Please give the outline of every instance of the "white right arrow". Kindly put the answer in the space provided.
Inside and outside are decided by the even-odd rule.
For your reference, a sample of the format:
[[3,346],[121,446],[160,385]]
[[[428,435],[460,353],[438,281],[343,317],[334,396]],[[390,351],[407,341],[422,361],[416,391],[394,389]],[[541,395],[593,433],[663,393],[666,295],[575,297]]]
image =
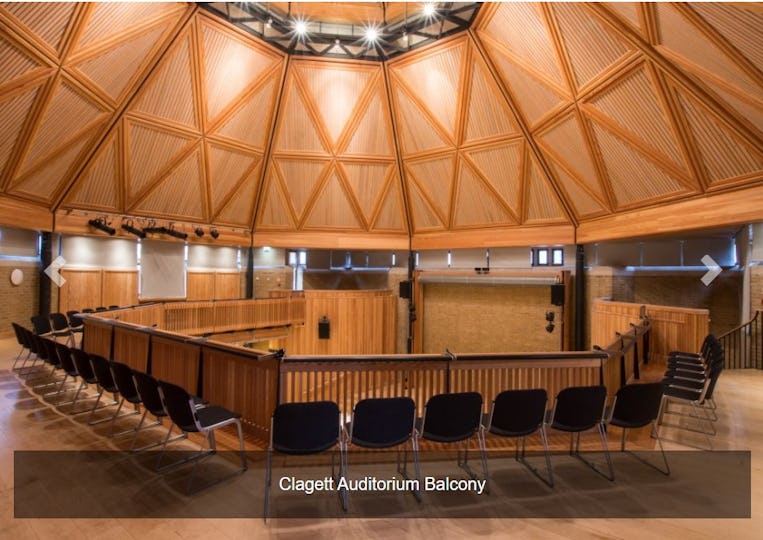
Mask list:
[[701,279],[704,285],[707,286],[721,273],[722,269],[710,255],[706,255],[700,260],[708,269]]

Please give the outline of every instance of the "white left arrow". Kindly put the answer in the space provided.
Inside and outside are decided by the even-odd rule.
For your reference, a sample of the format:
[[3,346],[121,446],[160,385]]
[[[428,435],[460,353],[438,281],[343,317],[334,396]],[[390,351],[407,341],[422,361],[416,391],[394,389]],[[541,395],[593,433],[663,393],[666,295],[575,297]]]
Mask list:
[[709,270],[702,276],[701,280],[705,286],[709,286],[710,283],[721,273],[722,269],[710,255],[706,255],[700,260]]
[[59,287],[63,286],[66,282],[65,278],[61,275],[59,271],[66,264],[66,260],[62,256],[58,256],[43,272]]

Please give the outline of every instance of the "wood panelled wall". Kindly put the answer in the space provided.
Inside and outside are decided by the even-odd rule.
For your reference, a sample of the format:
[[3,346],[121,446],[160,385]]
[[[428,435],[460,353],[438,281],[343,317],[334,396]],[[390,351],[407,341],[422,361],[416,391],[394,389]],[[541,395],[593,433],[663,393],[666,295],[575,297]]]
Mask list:
[[198,300],[221,299],[236,299],[241,298],[241,272],[209,271],[187,271],[186,299],[190,301]]
[[138,304],[138,270],[115,270],[100,268],[90,268],[88,269],[62,269],[61,274],[66,281],[59,291],[59,304],[58,311],[64,313],[69,310],[78,310],[113,305],[125,306]]
[[709,310],[610,301],[602,299],[598,299],[593,302],[591,313],[591,345],[607,346],[615,340],[617,332],[626,332],[631,325],[639,322],[641,312],[648,316],[652,324],[649,340],[649,361],[664,363],[670,350],[699,351],[705,337],[709,332]]
[[[311,290],[304,291],[305,301],[305,324],[301,327],[293,327],[289,335],[284,342],[284,347],[288,354],[318,354],[325,355],[348,354],[381,354],[394,353],[396,336],[397,298],[391,290],[343,291],[325,291]],[[328,317],[330,324],[330,339],[318,339],[318,321],[324,316]]]

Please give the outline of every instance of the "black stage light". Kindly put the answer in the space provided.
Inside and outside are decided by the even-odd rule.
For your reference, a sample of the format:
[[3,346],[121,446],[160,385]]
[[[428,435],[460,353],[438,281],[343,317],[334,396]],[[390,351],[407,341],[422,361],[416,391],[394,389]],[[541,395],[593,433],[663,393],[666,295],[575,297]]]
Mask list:
[[122,229],[140,238],[146,238],[146,232],[140,229],[135,228],[132,224],[132,222],[128,223],[123,223],[121,226]]
[[104,218],[100,218],[96,219],[90,219],[88,222],[89,225],[95,228],[114,236],[117,230],[107,224]]
[[194,233],[195,231],[196,236],[200,238],[204,236],[204,232],[202,228],[200,227],[196,227]]
[[211,230],[210,228],[210,235],[211,235],[213,239],[217,239],[219,237],[219,233],[217,229],[216,228],[212,228]]
[[187,239],[187,233],[182,232],[178,231],[171,227],[172,228],[165,228],[165,234],[172,236],[179,239],[183,239],[183,240]]

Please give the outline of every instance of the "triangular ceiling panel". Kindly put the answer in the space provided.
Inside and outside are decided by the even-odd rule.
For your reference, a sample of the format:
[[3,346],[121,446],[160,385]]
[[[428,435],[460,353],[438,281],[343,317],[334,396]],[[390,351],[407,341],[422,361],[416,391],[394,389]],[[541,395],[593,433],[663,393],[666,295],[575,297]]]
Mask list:
[[[696,71],[701,80],[704,73],[708,73],[753,95],[760,95],[761,87],[744,72],[723,50],[681,13],[681,9],[692,9],[684,5],[680,8],[666,3],[656,3],[660,42],[659,49],[664,50],[670,54],[679,56],[694,71]],[[759,35],[755,41],[759,46],[760,40]]]
[[65,82],[61,82],[53,89],[53,95],[44,112],[18,174],[24,174],[57,150],[70,142],[73,136],[79,135],[83,130],[105,121],[106,113],[102,107],[73,86]]
[[397,174],[393,174],[385,194],[377,215],[372,226],[372,230],[391,232],[405,232],[407,228],[404,209],[402,199],[400,180]]
[[280,171],[288,197],[292,204],[298,220],[301,220],[306,206],[329,163],[328,161],[279,159],[275,161]]
[[519,215],[520,205],[522,155],[524,151],[524,144],[521,140],[512,143],[484,149],[474,150],[467,152],[468,157],[474,162],[483,177],[488,180],[510,208],[514,211],[515,215]]
[[553,161],[549,160],[551,166],[556,177],[567,196],[567,200],[571,203],[577,216],[580,218],[590,217],[608,212],[602,204],[580,185],[576,179],[561,166]]
[[632,26],[634,30],[641,31],[641,22],[639,18],[639,10],[640,3],[634,2],[621,2],[606,2],[605,5],[617,13],[624,21]]
[[198,129],[198,124],[196,112],[193,71],[192,64],[192,43],[190,31],[186,31],[174,44],[172,49],[163,58],[157,70],[149,77],[139,95],[132,110],[158,118],[181,124],[192,129]]
[[325,184],[321,188],[312,207],[304,221],[303,229],[323,229],[330,228],[353,229],[364,229],[356,215],[338,176],[336,171],[332,171]]
[[135,123],[128,123],[127,138],[129,142],[128,147],[129,180],[127,184],[127,194],[128,204],[132,202],[145,188],[153,183],[161,173],[185,152],[193,141],[190,137],[160,130],[156,128]]
[[205,221],[202,190],[203,182],[202,148],[198,147],[185,159],[144,198],[131,211],[147,215],[152,215],[194,221]]
[[258,213],[258,227],[266,229],[293,230],[296,226],[291,217],[292,213],[290,209],[287,199],[280,189],[280,184],[273,175],[266,181],[266,188],[263,199],[260,204],[261,209]]
[[408,162],[406,166],[414,182],[426,193],[429,200],[439,214],[442,223],[448,223],[448,218],[450,214],[451,201],[455,174],[455,154],[450,154],[415,162]]
[[610,86],[603,92],[591,99],[589,103],[616,123],[622,130],[631,134],[643,144],[664,155],[680,168],[686,169],[675,136],[668,123],[667,115],[660,103],[646,69],[642,67]]
[[553,125],[541,133],[534,136],[546,151],[553,154],[555,158],[563,163],[575,176],[586,184],[588,188],[600,197],[604,197],[592,156],[584,134],[576,116],[573,112],[563,120]]
[[750,95],[735,91],[733,93],[720,82],[706,80],[702,81],[707,85],[734,110],[741,114],[742,118],[752,125],[752,128],[757,130],[759,133],[763,133],[763,93],[757,96]]
[[13,14],[30,32],[39,38],[56,53],[60,54],[62,46],[62,39],[77,5],[73,2],[40,3],[34,2],[4,2],[1,8]]
[[510,136],[518,133],[519,129],[513,116],[492,78],[480,60],[472,63],[472,75],[464,142],[466,143],[485,138],[500,136]]
[[239,226],[249,228],[251,225],[256,195],[259,184],[260,166],[258,166],[238,188],[223,209],[213,218],[215,222],[233,226]]
[[486,26],[484,31],[508,49],[512,55],[526,66],[531,66],[535,70],[560,86],[564,85],[562,72],[552,38],[546,23],[542,5],[538,3],[518,3],[508,2],[501,3],[493,17]]
[[0,102],[0,117],[3,121],[3,126],[0,132],[0,173],[2,173],[4,166],[9,158],[27,118],[29,111],[37,96],[40,87],[35,87],[18,94],[7,100]]
[[510,89],[516,102],[531,126],[536,124],[553,110],[568,100],[557,90],[535,77],[529,72],[517,65],[502,54],[495,54],[496,64],[504,81]]
[[250,96],[242,100],[240,107],[224,120],[221,126],[212,132],[218,135],[243,142],[264,151],[267,136],[270,130],[272,114],[274,107],[277,78],[274,76],[269,78],[267,82],[261,86]]
[[204,76],[207,118],[211,122],[227,107],[233,104],[234,100],[256,81],[262,73],[277,61],[275,55],[267,54],[262,50],[245,41],[230,31],[225,32],[208,23],[201,23],[204,47],[203,51],[205,71]]
[[750,5],[726,3],[705,3],[697,2],[691,4],[691,8],[698,13],[709,23],[727,40],[760,70],[763,71],[763,47],[761,47],[761,28],[763,28],[763,14],[760,10],[760,4],[750,3]]
[[599,145],[609,181],[618,207],[636,205],[661,197],[674,195],[688,191],[681,181],[670,173],[657,165],[627,143],[596,123],[593,123],[594,132]]
[[186,7],[181,3],[143,2],[105,2],[89,4],[90,10],[85,27],[77,42],[78,49],[112,37],[116,28],[122,33],[129,28],[175,13]]
[[208,182],[210,187],[211,207],[210,211],[213,215],[218,212],[230,193],[244,177],[249,174],[252,167],[259,162],[260,156],[250,154],[213,144],[208,144],[207,151],[208,169],[209,173]]
[[365,110],[361,112],[362,116],[342,153],[344,155],[389,156],[394,156],[391,132],[390,116],[380,89],[374,92],[374,94]]
[[702,162],[711,184],[724,180],[752,174],[759,178],[763,176],[763,151],[755,148],[733,131],[698,102],[687,94],[679,91],[679,100],[695,142],[701,156]]
[[446,228],[442,220],[426,200],[417,184],[409,182],[408,187],[409,206],[414,232],[420,232],[442,230]]
[[398,87],[395,93],[397,109],[396,114],[398,130],[398,135],[401,140],[404,154],[412,154],[423,151],[450,147],[451,143],[445,140],[421,111],[413,102],[404,91]]
[[77,162],[92,135],[89,131],[78,140],[72,142],[66,146],[61,148],[57,154],[48,155],[47,159],[39,164],[37,168],[30,170],[23,176],[14,181],[9,191],[11,193],[22,194],[41,202],[50,203],[65,180],[71,172],[72,165]]
[[274,147],[274,151],[297,151],[327,153],[317,128],[305,105],[302,95],[295,84],[291,84],[284,97],[285,102],[282,106],[280,124]]
[[3,66],[0,70],[0,86],[10,82],[43,66],[45,66],[19,46],[7,40],[0,33],[0,57],[3,61]]
[[328,63],[325,67],[310,61],[293,66],[296,72],[305,85],[327,131],[330,139],[335,147],[350,118],[365,90],[371,78],[378,69],[360,68]]
[[374,209],[383,189],[386,185],[386,179],[394,164],[387,163],[368,163],[346,162],[341,164],[346,178],[354,196],[362,211],[367,223],[371,223]]
[[458,99],[462,85],[461,82],[462,64],[466,49],[466,41],[460,40],[456,43],[424,55],[421,59],[393,68],[400,80],[404,82],[410,91],[424,104],[428,111],[453,138],[455,137],[458,108]]
[[120,101],[122,94],[127,90],[130,83],[146,63],[150,53],[169,26],[169,21],[167,23],[154,27],[145,32],[127,39],[93,56],[89,56],[74,65],[82,73],[97,85],[110,97],[116,102]]
[[471,168],[466,161],[462,159],[455,204],[455,210],[453,222],[453,229],[464,227],[484,225],[500,225],[516,224],[516,221],[496,196]]
[[579,88],[585,85],[629,52],[631,48],[624,40],[616,37],[586,11],[584,4],[578,3],[552,3],[556,19],[560,27],[563,43],[570,60],[574,77]]
[[93,157],[64,203],[65,206],[86,209],[121,212],[119,201],[119,167],[118,152],[119,130],[114,130],[108,140],[101,146],[97,155]]
[[563,209],[560,204],[557,196],[548,184],[543,174],[540,170],[537,163],[533,159],[529,159],[529,168],[526,189],[527,193],[526,213],[525,224],[549,223],[568,222]]

